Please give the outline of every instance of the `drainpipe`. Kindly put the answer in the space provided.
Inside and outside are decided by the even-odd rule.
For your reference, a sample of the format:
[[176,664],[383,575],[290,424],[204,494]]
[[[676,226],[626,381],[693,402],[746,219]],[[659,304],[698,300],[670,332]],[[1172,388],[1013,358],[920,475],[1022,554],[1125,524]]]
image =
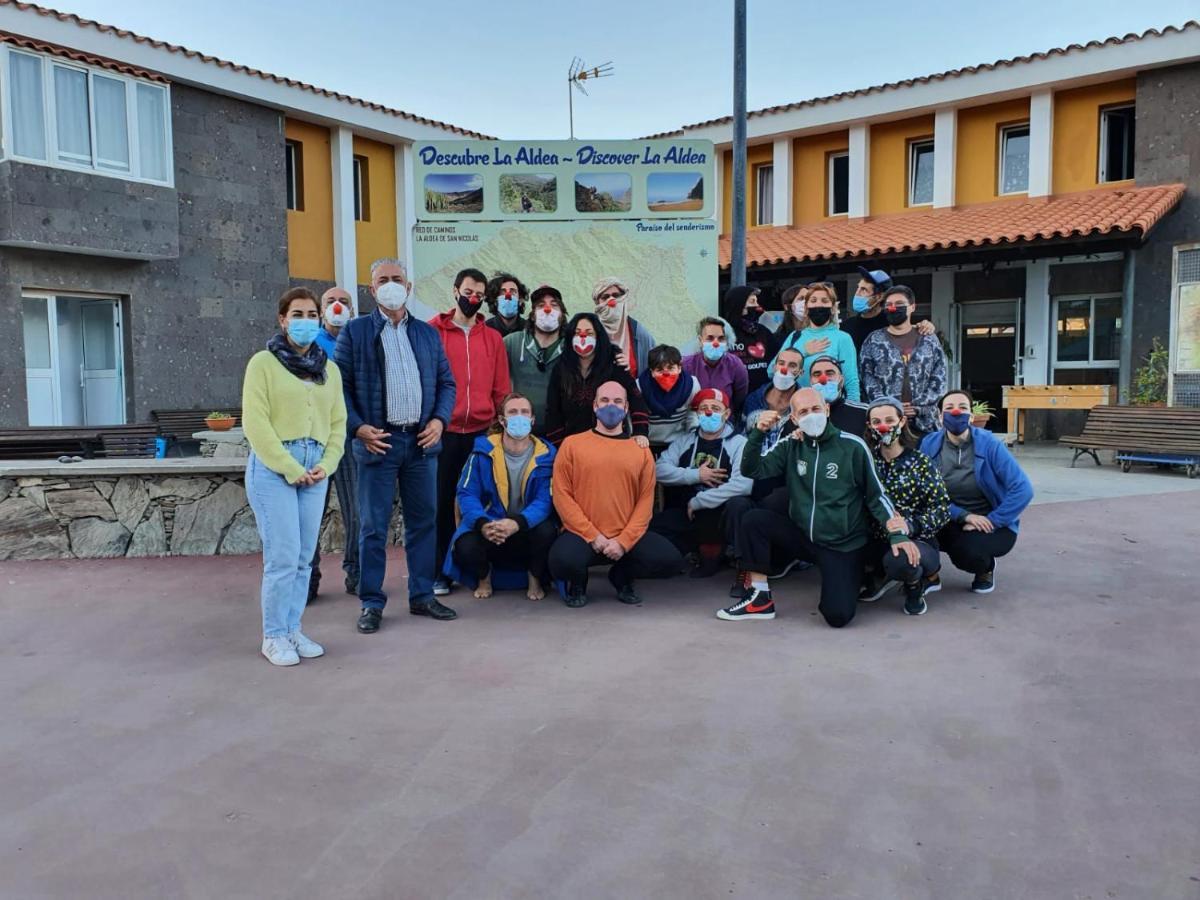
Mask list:
[[1127,249],[1124,254],[1124,262],[1121,325],[1120,346],[1120,364],[1118,380],[1118,394],[1119,404],[1129,404],[1130,397],[1133,374],[1133,307],[1136,252]]

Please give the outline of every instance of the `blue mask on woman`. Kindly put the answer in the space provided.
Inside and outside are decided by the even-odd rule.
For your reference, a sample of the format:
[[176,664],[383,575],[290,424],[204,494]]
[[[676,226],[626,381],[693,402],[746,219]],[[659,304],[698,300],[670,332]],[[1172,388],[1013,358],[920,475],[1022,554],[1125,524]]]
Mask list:
[[966,412],[955,412],[947,411],[943,413],[943,424],[947,432],[951,434],[958,435],[966,431],[970,423],[970,415]]
[[505,417],[505,431],[511,437],[518,440],[526,437],[530,434],[532,426],[532,419],[528,416],[516,414]]
[[507,318],[511,318],[518,314],[519,308],[519,299],[515,297],[509,298],[501,297],[498,302],[497,308],[500,316]]
[[699,431],[710,434],[714,434],[722,430],[723,426],[722,416],[718,413],[712,413],[700,414],[698,418]]
[[861,296],[856,294],[852,299],[852,308],[857,313],[863,313],[869,309],[871,297],[867,296]]
[[724,343],[703,342],[701,346],[702,353],[705,359],[711,362],[717,362],[725,355],[727,348]]
[[305,347],[311,344],[315,340],[320,329],[320,323],[318,319],[304,318],[295,318],[287,320],[287,335],[293,343],[299,346]]
[[600,423],[606,428],[614,428],[622,422],[626,415],[625,409],[612,404],[607,404],[596,409],[596,416]]
[[823,384],[820,383],[812,385],[827,403],[833,403],[838,399],[840,392],[840,383],[829,381]]

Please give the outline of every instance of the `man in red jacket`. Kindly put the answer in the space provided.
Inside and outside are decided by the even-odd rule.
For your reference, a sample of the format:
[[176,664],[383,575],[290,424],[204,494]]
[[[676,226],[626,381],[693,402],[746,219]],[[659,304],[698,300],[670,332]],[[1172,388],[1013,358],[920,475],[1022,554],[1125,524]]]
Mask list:
[[[512,390],[507,356],[500,333],[487,326],[479,310],[485,298],[486,278],[478,269],[463,269],[454,279],[454,309],[435,316],[430,322],[439,332],[457,387],[453,413],[442,437],[442,449],[437,471],[437,560],[444,560],[455,528],[455,505],[457,482],[477,438],[485,433],[495,421],[503,399]],[[440,574],[434,583],[433,593],[439,596],[449,594],[449,580]]]

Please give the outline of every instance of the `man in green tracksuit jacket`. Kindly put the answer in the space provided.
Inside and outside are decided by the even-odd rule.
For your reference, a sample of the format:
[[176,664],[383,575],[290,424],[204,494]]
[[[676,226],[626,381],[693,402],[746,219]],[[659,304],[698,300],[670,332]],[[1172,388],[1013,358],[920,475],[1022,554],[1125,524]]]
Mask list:
[[774,546],[817,564],[823,577],[819,610],[830,627],[843,627],[853,619],[863,576],[863,555],[868,539],[868,515],[878,520],[888,533],[894,555],[906,554],[914,566],[919,558],[918,547],[905,535],[906,525],[897,514],[875,472],[870,451],[860,436],[842,432],[828,421],[829,404],[813,388],[800,389],[791,397],[790,414],[797,427],[789,439],[782,439],[764,457],[759,450],[765,433],[775,425],[778,413],[765,412],[749,435],[742,457],[741,472],[751,478],[785,477],[789,500],[788,515],[766,509],[749,510],[737,531],[735,550],[740,567],[748,571],[748,586],[741,600],[716,614],[724,620],[774,619],[775,611],[766,576]]

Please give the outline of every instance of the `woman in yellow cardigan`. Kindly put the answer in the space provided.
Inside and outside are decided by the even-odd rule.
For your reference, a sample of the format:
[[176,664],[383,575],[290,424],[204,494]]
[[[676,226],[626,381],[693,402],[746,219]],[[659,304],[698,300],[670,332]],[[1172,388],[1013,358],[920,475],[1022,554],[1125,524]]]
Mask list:
[[294,288],[284,293],[278,303],[279,332],[248,362],[243,385],[243,428],[251,448],[245,476],[246,495],[255,514],[263,549],[263,575],[261,593],[264,639],[261,652],[274,665],[289,666],[324,654],[323,648],[303,634],[299,625],[306,603],[313,555],[319,535],[328,483],[344,452],[346,415],[339,369],[314,340],[320,327],[319,302],[308,288]]

